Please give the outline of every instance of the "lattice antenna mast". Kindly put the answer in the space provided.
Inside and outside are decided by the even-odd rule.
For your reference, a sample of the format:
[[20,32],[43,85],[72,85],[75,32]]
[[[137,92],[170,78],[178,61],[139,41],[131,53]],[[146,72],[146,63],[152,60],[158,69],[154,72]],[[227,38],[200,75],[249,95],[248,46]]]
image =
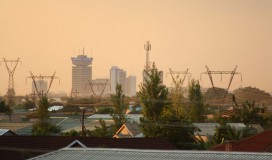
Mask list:
[[[8,91],[13,91],[15,96],[14,85],[14,76],[13,78],[15,70],[19,62],[22,63],[19,58],[16,60],[8,60],[4,58],[3,59],[2,63],[3,62],[4,62],[9,75]],[[15,63],[15,64],[12,69],[12,63]],[[8,64],[8,63],[11,63],[10,67]]]
[[231,75],[230,78],[227,89],[226,88],[226,93],[225,93],[223,98],[225,98],[228,92],[231,85],[232,81],[234,77],[234,75],[238,74],[239,75],[241,76],[241,82],[242,80],[242,74],[237,72],[236,71],[236,70],[238,66],[237,66],[231,71],[212,71],[208,68],[207,64],[206,67],[207,71],[202,73],[201,72],[200,79],[201,79],[202,74],[208,74],[210,79],[210,81],[212,85],[213,89],[215,89],[215,88],[212,75],[215,74],[220,74],[221,76],[221,82],[222,80],[222,75],[225,74],[229,74]]
[[[43,75],[36,76],[30,71],[31,76],[26,78],[32,78],[33,83],[36,91],[40,99],[44,96],[46,96],[48,93],[50,89],[54,79],[59,79],[59,84],[60,82],[60,78],[55,76],[56,72],[54,72],[52,76],[41,76]],[[43,83],[45,79],[49,79],[50,81],[48,89],[44,92],[43,90],[40,91],[37,86],[37,82],[36,84],[37,81],[41,83]]]
[[146,49],[146,66],[145,67],[146,71],[149,71],[151,63],[150,64],[149,56],[149,52],[151,49],[151,45],[149,41],[148,40],[144,46],[145,51]]
[[[103,95],[104,91],[106,87],[106,86],[110,85],[108,83],[108,79],[105,79],[107,80],[103,83],[104,82],[95,82],[97,83],[93,82],[92,83],[89,79],[89,84],[92,92],[95,97],[97,97],[101,98]],[[95,87],[99,88],[102,87],[102,90],[100,94],[98,95],[95,93],[94,88]]]
[[[188,68],[184,71],[173,71],[170,67],[169,70],[170,72],[165,75],[169,74],[171,75],[173,83],[176,87],[182,87],[183,84],[185,80],[187,75],[188,75],[188,79],[189,78],[191,77],[191,73],[188,72]],[[182,75],[183,75],[183,78],[179,76]]]

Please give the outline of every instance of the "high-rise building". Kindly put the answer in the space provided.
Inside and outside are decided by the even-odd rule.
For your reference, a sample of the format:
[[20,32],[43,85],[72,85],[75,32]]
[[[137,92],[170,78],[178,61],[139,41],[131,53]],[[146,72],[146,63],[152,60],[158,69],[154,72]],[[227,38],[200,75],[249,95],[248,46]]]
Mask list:
[[92,78],[92,64],[93,58],[91,57],[87,57],[87,56],[83,54],[84,55],[78,55],[77,57],[73,57],[71,58],[73,66],[72,67],[72,91],[77,93],[78,96],[82,97],[86,97],[91,95],[91,91],[89,85],[88,85],[90,80],[91,82]]
[[136,76],[128,76],[126,80],[126,91],[125,95],[130,97],[135,96],[136,96]]
[[124,94],[126,90],[125,86],[126,88],[126,71],[125,71],[121,69],[117,67],[119,66],[112,66],[110,70],[110,79],[111,93],[114,94],[116,93],[116,85],[119,84],[121,85],[124,92]]

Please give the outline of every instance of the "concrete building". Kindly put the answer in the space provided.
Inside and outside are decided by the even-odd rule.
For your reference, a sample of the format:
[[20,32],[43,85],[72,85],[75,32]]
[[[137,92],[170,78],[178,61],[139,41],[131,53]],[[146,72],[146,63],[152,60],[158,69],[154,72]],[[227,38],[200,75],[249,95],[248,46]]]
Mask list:
[[83,54],[84,55],[78,55],[77,57],[73,57],[71,58],[72,62],[72,90],[73,92],[77,92],[77,95],[81,97],[86,97],[91,95],[91,91],[89,85],[88,85],[90,80],[91,82],[92,78],[92,64],[93,58]]
[[136,96],[136,76],[128,76],[126,80],[126,92],[125,94],[130,97],[135,96]]
[[116,88],[117,84],[121,84],[122,88],[125,94],[126,88],[126,71],[125,71],[122,69],[118,68],[118,66],[112,66],[110,70],[110,82],[111,90],[111,94],[115,94],[116,92]]
[[[48,82],[44,80],[37,80],[35,81],[37,89],[40,94],[45,94],[47,92],[48,88]],[[35,87],[34,82],[32,82],[32,93],[34,93],[38,94]]]

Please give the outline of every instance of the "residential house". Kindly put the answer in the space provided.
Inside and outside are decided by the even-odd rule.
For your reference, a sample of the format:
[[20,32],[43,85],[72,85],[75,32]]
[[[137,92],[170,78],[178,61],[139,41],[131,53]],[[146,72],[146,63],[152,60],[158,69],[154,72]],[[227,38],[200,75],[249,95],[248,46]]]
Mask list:
[[119,130],[115,133],[114,138],[140,138],[144,137],[144,136],[139,126],[139,124],[135,123],[126,123],[122,125]]
[[225,151],[244,152],[272,152],[272,130],[268,130],[255,135],[251,136],[239,141],[230,141],[224,144],[221,144],[216,146],[211,150],[216,151]]

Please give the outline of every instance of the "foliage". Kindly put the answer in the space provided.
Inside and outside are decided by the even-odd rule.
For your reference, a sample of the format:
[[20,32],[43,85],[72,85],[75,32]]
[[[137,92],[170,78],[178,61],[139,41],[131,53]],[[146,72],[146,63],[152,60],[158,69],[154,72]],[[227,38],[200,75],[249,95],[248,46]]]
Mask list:
[[140,90],[138,94],[143,104],[143,115],[144,117],[140,119],[141,123],[141,127],[145,137],[159,137],[168,139],[172,143],[178,148],[183,149],[189,149],[186,145],[191,144],[194,140],[192,139],[193,129],[190,124],[185,121],[181,117],[177,112],[173,112],[174,108],[173,107],[168,99],[168,91],[165,85],[163,85],[159,75],[161,74],[158,70],[153,63],[153,67],[148,71],[144,71],[147,76],[144,78],[144,82],[140,86]]
[[[255,105],[255,104],[254,100],[253,102],[245,101],[242,106],[243,107],[240,107],[236,105],[234,111],[235,109],[235,114],[230,117],[230,121],[235,122],[240,122],[246,124],[246,125],[251,124],[258,123],[262,125],[266,124],[268,120],[267,118],[263,116],[263,114],[264,110]],[[235,98],[234,96],[234,104],[237,104]]]
[[73,129],[68,132],[62,133],[63,136],[73,136],[71,137],[81,136],[81,132],[76,131],[76,130]]
[[53,125],[49,122],[49,113],[48,109],[49,105],[47,97],[42,97],[40,101],[39,102],[39,106],[36,111],[37,117],[38,117],[38,121],[34,124],[32,130],[32,134],[36,136],[37,135],[41,136],[42,135],[49,135],[55,133],[59,133],[60,131],[60,127]]
[[99,120],[100,126],[101,127],[95,126],[95,129],[91,131],[87,131],[87,135],[91,137],[107,137],[111,138],[114,134],[114,132],[113,132],[111,127],[107,127],[105,121],[101,119]]
[[[225,89],[216,87],[212,87],[214,88],[210,88],[204,93],[203,97],[205,104],[208,104],[212,106],[217,106],[220,102],[221,100],[221,103],[231,103],[231,98],[232,94],[231,93],[227,93],[227,91]],[[226,98],[224,98],[224,97],[226,93]]]
[[183,96],[183,92],[184,92],[182,88],[182,81],[177,75],[176,79],[175,77],[171,77],[173,78],[174,88],[172,88],[170,92],[171,107],[172,112],[178,117],[182,119],[189,119],[188,111],[185,107],[183,103],[184,98]]
[[233,91],[233,93],[237,96],[235,97],[239,97],[240,102],[242,103],[248,100],[254,101],[257,104],[271,104],[272,100],[272,98],[270,94],[269,93],[259,89],[260,88],[250,87],[243,87],[245,88],[240,88]]
[[202,95],[200,86],[199,81],[195,81],[193,78],[189,84],[189,98],[190,102],[189,106],[190,110],[190,117],[192,122],[204,122],[205,118],[205,107],[203,101],[203,95]]
[[3,113],[9,116],[9,119],[11,123],[11,114],[12,116],[13,110],[7,105],[6,105],[4,101],[1,101],[0,104],[0,113]]
[[233,127],[224,123],[225,124],[221,124],[218,128],[218,125],[215,130],[215,133],[212,139],[212,144],[214,145],[218,144],[223,143],[227,140],[240,140],[247,137],[252,135],[255,134],[253,128],[249,127],[248,126],[242,129],[238,130],[237,130]]
[[101,108],[95,113],[98,114],[112,114],[113,112],[113,108],[111,107],[103,107],[105,108]]
[[167,102],[168,91],[165,85],[163,85],[161,80],[160,77],[161,72],[159,72],[157,68],[156,69],[155,64],[153,64],[153,69],[152,67],[149,71],[145,70],[144,69],[144,74],[148,76],[144,76],[144,83],[141,83],[139,87],[140,87],[140,91],[138,93],[139,98],[140,96],[141,101],[143,104],[143,114],[146,119],[150,121],[157,122],[159,121],[161,113],[166,105],[170,103]]
[[126,122],[126,115],[125,115],[128,108],[128,105],[125,101],[125,95],[123,93],[122,86],[119,84],[117,84],[116,89],[116,93],[111,95],[111,102],[114,109],[113,108],[113,113],[111,115],[114,121],[114,127],[116,131]]
[[26,97],[26,102],[25,100],[24,105],[26,110],[36,108],[36,105],[34,101],[28,99],[28,97]]

